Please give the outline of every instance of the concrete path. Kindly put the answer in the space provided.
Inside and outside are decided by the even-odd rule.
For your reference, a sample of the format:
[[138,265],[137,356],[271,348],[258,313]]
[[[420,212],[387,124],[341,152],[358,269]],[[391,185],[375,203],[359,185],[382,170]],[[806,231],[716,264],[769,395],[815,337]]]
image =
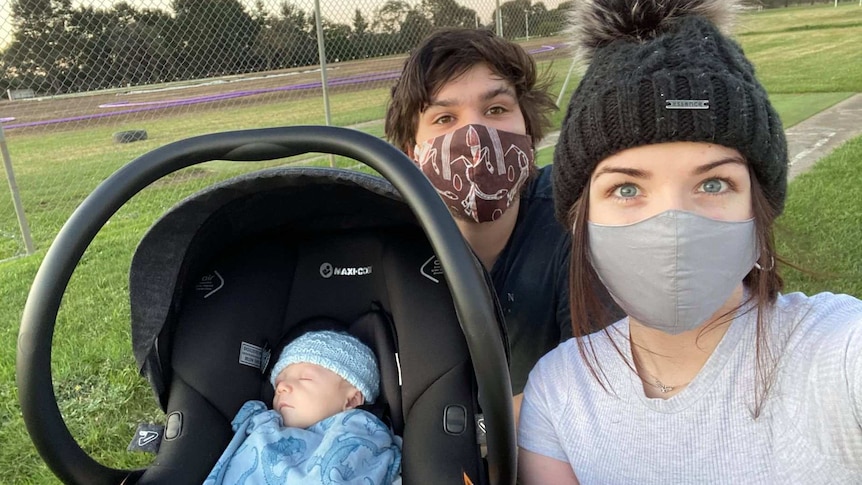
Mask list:
[[797,175],[809,169],[816,161],[830,153],[845,142],[862,133],[862,94],[857,94],[801,122],[786,130],[790,165],[789,176],[791,180]]
[[[850,139],[862,134],[862,94],[857,94],[801,122],[786,130],[788,144],[789,172],[790,181],[797,175],[809,169],[816,161],[832,152],[836,148]],[[556,143],[559,135],[558,131],[549,134],[539,145],[538,150],[553,147]]]

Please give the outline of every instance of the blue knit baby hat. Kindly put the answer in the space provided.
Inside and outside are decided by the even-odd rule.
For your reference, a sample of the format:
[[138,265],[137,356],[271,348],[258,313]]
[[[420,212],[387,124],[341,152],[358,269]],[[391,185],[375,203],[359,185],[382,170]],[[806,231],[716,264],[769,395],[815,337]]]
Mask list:
[[275,380],[279,373],[288,366],[295,363],[310,363],[319,365],[339,375],[360,391],[367,403],[373,403],[378,394],[380,377],[376,359],[372,350],[350,334],[328,330],[309,332],[298,337],[286,346],[271,371],[270,381],[275,387]]

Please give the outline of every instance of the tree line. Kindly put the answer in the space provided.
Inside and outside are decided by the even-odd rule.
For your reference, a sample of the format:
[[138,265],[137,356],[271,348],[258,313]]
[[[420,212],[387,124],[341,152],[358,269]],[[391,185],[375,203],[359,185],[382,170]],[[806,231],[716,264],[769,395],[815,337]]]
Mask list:
[[[277,11],[269,11],[263,0],[258,0],[249,10],[238,0],[172,0],[169,11],[150,8],[136,8],[127,3],[118,3],[108,10],[85,6],[72,7],[71,0],[12,0],[12,42],[0,55],[0,89],[33,89],[39,95],[53,95],[281,69],[319,64],[315,12],[307,12],[287,1],[279,3]],[[328,63],[406,53],[435,28],[452,26],[495,28],[496,10],[490,22],[483,23],[475,11],[452,0],[423,0],[415,6],[403,0],[387,0],[368,17],[357,7],[350,24],[339,23],[323,17],[321,21]],[[511,38],[555,34],[563,29],[568,2],[549,10],[543,3],[526,0],[511,0],[500,5],[504,36]]]

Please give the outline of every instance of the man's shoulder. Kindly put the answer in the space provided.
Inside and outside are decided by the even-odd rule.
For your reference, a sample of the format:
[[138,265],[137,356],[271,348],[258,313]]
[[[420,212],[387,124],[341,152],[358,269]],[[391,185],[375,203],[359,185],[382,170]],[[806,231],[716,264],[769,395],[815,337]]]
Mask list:
[[545,166],[532,180],[528,189],[522,196],[517,221],[506,247],[491,272],[496,284],[501,285],[503,280],[510,280],[512,284],[529,285],[535,284],[535,278],[568,270],[568,264],[562,264],[562,260],[568,255],[571,239],[568,231],[555,219],[552,195],[550,189],[550,170]]
[[525,195],[530,199],[543,199],[551,202],[551,206],[553,202],[552,175],[553,165],[548,165],[538,169],[535,175],[531,180]]
[[537,238],[545,241],[545,243],[556,244],[561,241],[566,242],[568,238],[568,231],[555,219],[553,194],[551,180],[553,167],[549,165],[538,170],[536,175],[531,181],[527,191],[522,196],[521,208],[523,212],[518,219],[516,230],[520,237],[530,240]]

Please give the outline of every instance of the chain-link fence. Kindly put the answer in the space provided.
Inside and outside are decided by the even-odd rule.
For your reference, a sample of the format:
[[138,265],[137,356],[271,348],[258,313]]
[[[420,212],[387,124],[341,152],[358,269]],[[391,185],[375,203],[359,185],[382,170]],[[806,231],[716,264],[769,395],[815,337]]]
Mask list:
[[[0,118],[8,148],[4,153],[5,177],[18,191],[0,198],[0,261],[27,251],[27,225],[36,248],[45,248],[72,211],[99,182],[135,156],[181,138],[218,131],[298,124],[329,124],[355,127],[379,136],[388,93],[401,68],[405,54],[433,29],[449,25],[488,28],[523,43],[546,68],[550,64],[560,84],[570,65],[559,34],[564,26],[566,4],[555,2],[476,0],[461,5],[453,0],[367,0],[360,2],[249,0],[130,0],[126,1],[14,0],[0,5]],[[250,168],[215,162],[181,172],[142,195],[136,213],[158,214],[195,190]],[[330,164],[328,157],[308,156],[278,163]]]

